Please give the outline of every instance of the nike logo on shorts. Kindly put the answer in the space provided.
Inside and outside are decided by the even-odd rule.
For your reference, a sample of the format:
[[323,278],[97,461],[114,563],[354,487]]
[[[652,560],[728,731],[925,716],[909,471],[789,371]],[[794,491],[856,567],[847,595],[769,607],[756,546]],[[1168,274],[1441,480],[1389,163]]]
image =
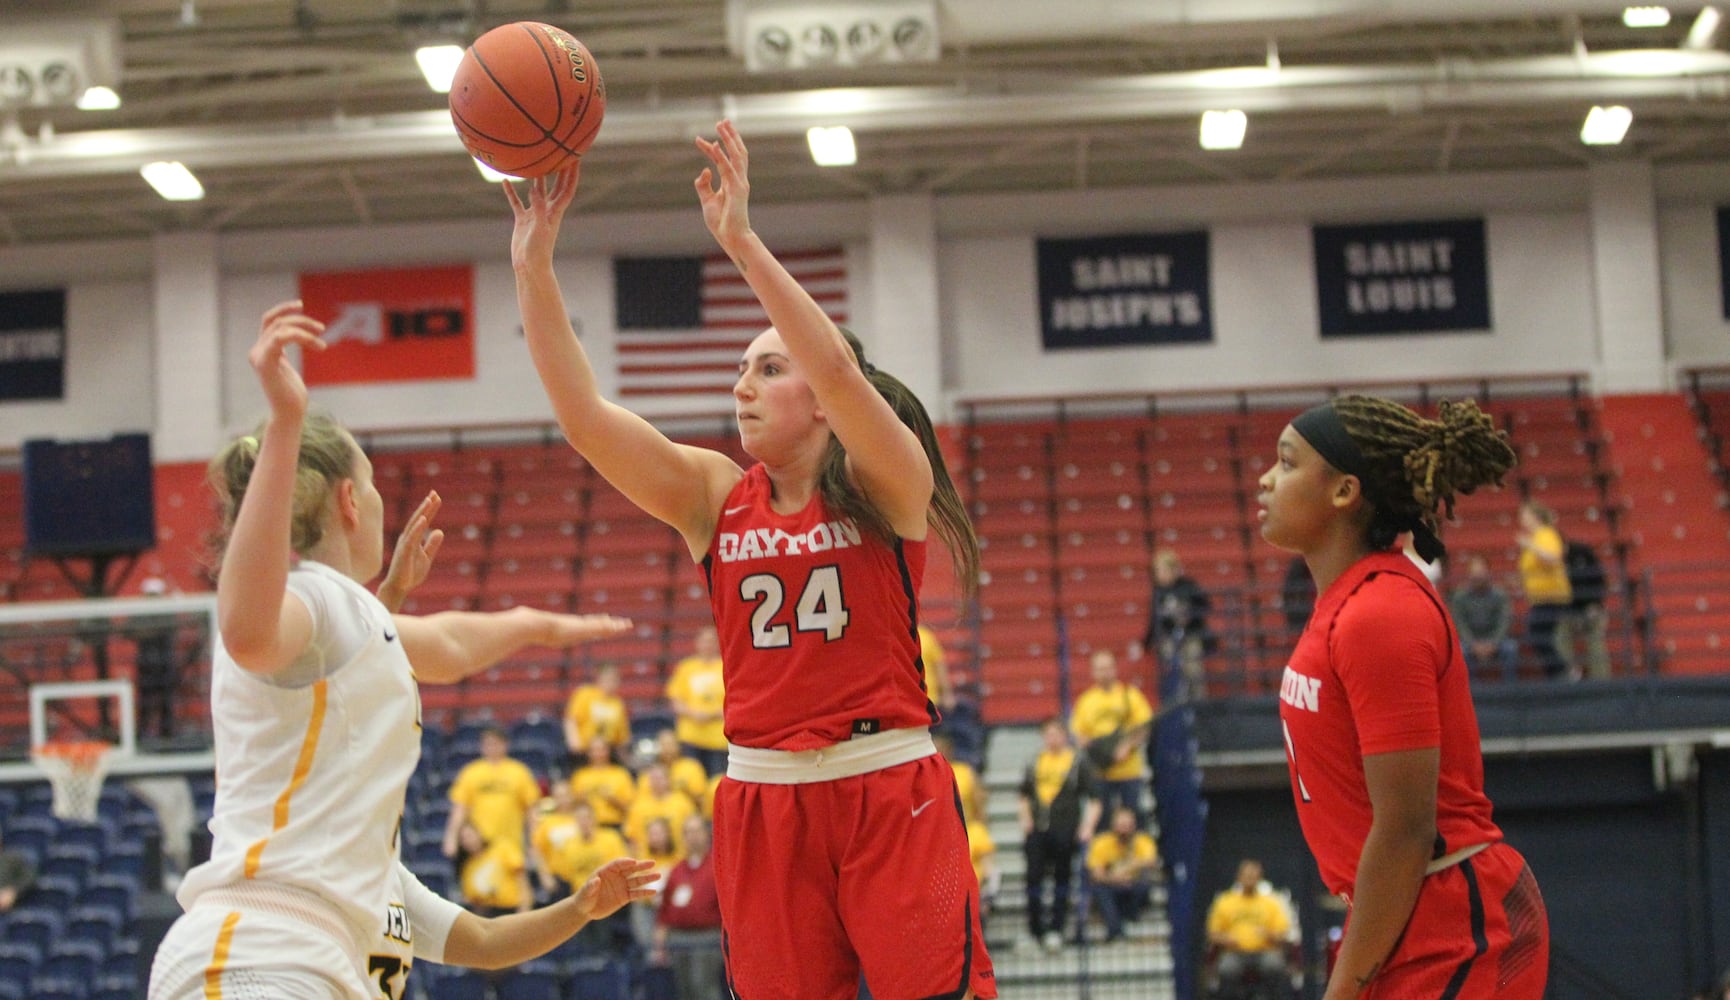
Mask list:
[[749,509],[751,505],[744,505],[740,506],[727,508],[723,511],[724,516],[731,516],[735,514]]
[[911,813],[913,818],[917,818],[921,813],[936,800],[934,798],[928,800],[916,807],[912,808]]

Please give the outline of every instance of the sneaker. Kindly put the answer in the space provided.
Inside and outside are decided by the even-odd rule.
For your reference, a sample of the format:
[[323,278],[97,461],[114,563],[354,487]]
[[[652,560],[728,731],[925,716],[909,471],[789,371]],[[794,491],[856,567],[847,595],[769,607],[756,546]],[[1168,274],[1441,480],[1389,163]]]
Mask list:
[[1055,930],[1045,932],[1042,943],[1046,951],[1055,953],[1061,951],[1063,946],[1063,939],[1061,933]]

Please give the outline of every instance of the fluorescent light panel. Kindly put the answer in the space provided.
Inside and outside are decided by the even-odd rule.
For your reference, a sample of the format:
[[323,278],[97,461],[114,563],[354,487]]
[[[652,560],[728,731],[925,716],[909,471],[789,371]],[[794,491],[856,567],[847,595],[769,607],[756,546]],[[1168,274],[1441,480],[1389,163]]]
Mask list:
[[1625,26],[1632,28],[1659,28],[1669,25],[1671,18],[1671,13],[1667,7],[1659,5],[1642,5],[1638,6],[1629,6],[1624,9],[1622,18]]
[[1715,6],[1708,4],[1702,8],[1691,26],[1683,45],[1684,49],[1703,51],[1712,49],[1722,20],[1721,12]]
[[1228,150],[1241,148],[1247,129],[1247,116],[1242,110],[1209,110],[1202,113],[1200,127],[1200,146],[1209,150]]
[[820,166],[850,166],[856,164],[856,145],[850,128],[843,126],[830,127],[811,127],[807,133],[807,140],[814,162]]
[[147,164],[140,168],[140,174],[162,198],[172,201],[202,200],[205,192],[200,182],[185,165],[177,161],[158,161]]
[[450,91],[455,73],[465,53],[464,47],[452,44],[422,46],[415,51],[415,58],[430,88],[437,93],[446,93]]
[[120,108],[121,100],[118,94],[111,88],[104,86],[93,86],[84,90],[76,102],[76,107],[81,110],[110,110]]
[[1622,142],[1631,124],[1633,114],[1626,106],[1594,106],[1587,115],[1580,134],[1582,142],[1589,145],[1615,145]]

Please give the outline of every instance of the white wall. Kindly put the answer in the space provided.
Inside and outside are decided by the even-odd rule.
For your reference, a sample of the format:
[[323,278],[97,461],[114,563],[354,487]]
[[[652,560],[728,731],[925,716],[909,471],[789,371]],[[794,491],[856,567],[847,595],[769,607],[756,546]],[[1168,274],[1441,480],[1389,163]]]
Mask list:
[[[956,396],[1243,386],[1344,379],[1385,380],[1482,374],[1601,370],[1589,177],[1583,170],[1512,175],[943,198],[933,200],[942,352],[905,350],[906,368],[942,357],[945,400],[928,400],[941,417]],[[357,429],[546,420],[547,408],[519,337],[507,253],[509,220],[495,222],[226,234],[219,240],[220,379],[224,432],[251,425],[263,406],[244,357],[263,307],[294,295],[299,271],[474,261],[476,265],[477,373],[473,381],[322,388],[316,398]],[[68,397],[64,402],[0,404],[0,450],[35,436],[91,436],[154,426],[152,363],[159,339],[176,332],[152,329],[157,286],[149,240],[0,250],[0,288],[69,287]],[[1479,216],[1487,220],[1493,331],[1458,335],[1318,340],[1310,238],[1311,224]],[[1209,229],[1216,342],[1159,348],[1102,348],[1044,353],[1039,344],[1034,248],[1037,237]],[[1730,332],[1719,303],[1714,206],[1730,201],[1730,172],[1695,168],[1655,171],[1653,182],[1667,359],[1680,364],[1730,363]],[[694,207],[688,212],[577,215],[567,222],[559,269],[566,297],[599,369],[610,373],[613,330],[610,260],[616,254],[709,253],[712,244]],[[848,250],[853,322],[873,343],[873,303],[894,289],[874,289],[871,206],[853,203],[762,208],[753,217],[771,246],[800,247],[840,243]],[[878,351],[878,362],[894,372],[896,357]]]

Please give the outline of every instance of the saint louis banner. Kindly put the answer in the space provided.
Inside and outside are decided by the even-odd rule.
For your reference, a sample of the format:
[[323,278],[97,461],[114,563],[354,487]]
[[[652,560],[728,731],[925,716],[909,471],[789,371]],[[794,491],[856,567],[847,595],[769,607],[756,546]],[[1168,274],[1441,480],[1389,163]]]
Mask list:
[[1482,218],[1314,227],[1313,234],[1320,328],[1322,338],[1430,332],[1487,331],[1491,328],[1485,228]]

